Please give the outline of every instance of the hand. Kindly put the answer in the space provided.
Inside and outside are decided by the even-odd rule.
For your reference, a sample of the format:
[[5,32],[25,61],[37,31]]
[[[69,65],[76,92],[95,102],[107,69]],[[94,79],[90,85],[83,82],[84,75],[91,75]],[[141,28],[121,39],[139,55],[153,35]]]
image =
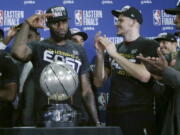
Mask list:
[[12,27],[8,30],[7,36],[11,38],[13,38],[17,32],[20,28]]
[[95,39],[95,46],[97,53],[104,54],[104,50],[105,50],[104,46],[99,42],[101,41],[99,41],[101,36],[101,32],[99,30],[96,34]]
[[154,79],[159,81],[163,79],[162,77],[154,74],[151,74],[151,75]]
[[47,13],[49,14],[44,14],[42,15],[36,14],[30,17],[26,20],[28,24],[32,27],[37,28],[44,28],[47,26],[43,25],[46,18],[51,17],[53,17],[53,14],[51,14]]
[[105,35],[104,37],[101,37],[100,36],[99,41],[105,48],[110,56],[112,56],[112,57],[117,54],[117,50],[115,45],[112,41],[108,40],[108,39]]
[[168,63],[159,47],[157,50],[157,52],[159,57],[157,58],[151,57],[153,58],[148,57],[148,58],[143,57],[143,55],[140,55],[136,57],[139,59],[140,59],[150,73],[160,76],[161,76],[163,71],[164,71],[167,66],[168,68]]

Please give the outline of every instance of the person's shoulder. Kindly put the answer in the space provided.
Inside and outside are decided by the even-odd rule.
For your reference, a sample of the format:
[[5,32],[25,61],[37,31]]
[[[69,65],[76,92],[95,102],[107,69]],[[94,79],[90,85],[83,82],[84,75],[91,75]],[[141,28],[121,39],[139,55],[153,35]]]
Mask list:
[[140,43],[141,41],[143,45],[146,45],[157,46],[158,48],[159,44],[156,40],[155,40],[142,37],[140,37],[139,39]]
[[79,47],[81,45],[71,40],[67,40],[67,43],[70,45],[78,46]]
[[35,46],[43,46],[51,44],[49,40],[47,39],[45,39],[40,41],[36,40],[32,41],[28,43],[28,45]]
[[68,45],[73,47],[77,49],[81,49],[79,50],[84,49],[81,45],[71,40],[68,40],[67,43]]

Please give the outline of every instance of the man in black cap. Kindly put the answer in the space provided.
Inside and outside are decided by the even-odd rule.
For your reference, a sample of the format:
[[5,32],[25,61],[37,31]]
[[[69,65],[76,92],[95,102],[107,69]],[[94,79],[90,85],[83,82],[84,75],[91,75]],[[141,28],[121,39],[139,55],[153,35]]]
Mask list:
[[[169,61],[167,61],[160,47],[157,51],[159,56],[158,58],[149,58],[151,57],[146,58],[141,55],[137,57],[145,64],[145,65],[149,72],[157,76],[159,76],[168,87],[168,90],[172,93],[168,95],[168,106],[165,117],[164,122],[162,129],[161,135],[179,135],[180,133],[180,118],[179,120],[180,114],[180,71],[180,61],[179,63],[180,57],[180,51],[177,51],[176,56],[177,57],[175,57]],[[179,5],[175,8],[165,9],[165,12],[168,14],[176,15],[174,22],[176,24],[176,28],[179,29],[180,29],[180,4],[177,4]]]
[[[124,135],[140,135],[144,134],[153,135],[155,134],[155,125],[153,111],[153,96],[152,87],[150,79],[151,77],[150,73],[146,70],[144,65],[140,61],[135,58],[140,53],[146,56],[156,56],[156,48],[158,47],[158,43],[154,41],[146,39],[140,36],[140,27],[143,21],[143,18],[141,14],[136,8],[130,6],[126,6],[119,10],[113,10],[112,13],[115,17],[118,17],[117,30],[117,35],[123,36],[124,40],[122,43],[116,45],[110,41],[105,37],[100,36],[100,33],[97,33],[95,41],[95,45],[97,54],[96,64],[94,78],[94,83],[97,87],[101,86],[104,80],[111,74],[112,79],[111,83],[109,103],[107,109],[108,116],[107,119],[107,124],[110,125],[120,126]],[[108,54],[104,65],[104,50],[106,50]]]
[[[44,92],[41,90],[39,81],[40,75],[45,66],[54,61],[62,61],[69,64],[73,65],[74,70],[78,73],[80,80],[82,89],[81,94],[86,107],[94,123],[98,125],[100,123],[97,114],[94,97],[88,78],[89,65],[88,62],[87,57],[83,48],[70,40],[71,36],[68,27],[68,14],[66,8],[61,6],[57,6],[48,9],[45,15],[34,15],[28,18],[23,24],[22,28],[18,34],[14,42],[12,50],[12,55],[16,58],[22,61],[27,61],[31,60],[34,66],[35,84],[36,89],[35,94],[35,109],[36,121],[40,122],[41,120],[39,113],[40,113],[42,108],[48,104],[48,99]],[[46,23],[50,30],[50,38],[42,41],[36,42],[38,41],[27,44],[27,36],[30,26],[36,28],[43,28],[42,23],[44,18],[48,18]]]
[[72,40],[81,45],[82,46],[84,46],[84,42],[87,40],[88,36],[85,32],[80,31],[80,29],[76,28],[71,28],[70,31],[72,36]]
[[[154,86],[154,90],[156,94],[155,98],[155,102],[156,118],[157,125],[159,134],[161,133],[162,128],[168,105],[169,100],[171,97],[172,92],[171,88],[162,81],[159,77],[152,75],[155,79],[156,80]],[[175,35],[168,33],[161,33],[154,39],[159,42],[162,53],[166,56],[166,58],[169,62],[173,64],[174,61],[171,61],[176,58],[177,50],[176,51],[177,45],[177,40],[175,36]]]
[[161,33],[154,39],[157,41],[158,41],[162,50],[163,54],[176,53],[177,44],[177,40],[175,36],[175,35],[168,33]]

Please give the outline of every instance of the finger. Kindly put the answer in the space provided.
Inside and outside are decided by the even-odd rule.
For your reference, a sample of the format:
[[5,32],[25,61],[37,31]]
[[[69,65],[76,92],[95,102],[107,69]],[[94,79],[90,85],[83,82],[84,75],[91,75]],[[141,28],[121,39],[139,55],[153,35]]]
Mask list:
[[145,58],[141,53],[137,56],[136,57],[136,58],[141,59]]
[[141,60],[141,61],[145,61],[146,63],[147,60],[148,59],[142,56],[137,56],[135,57]]
[[156,60],[156,57],[152,57],[151,60],[154,61]]
[[166,61],[166,60],[160,48],[161,47],[158,47],[157,52],[158,56],[162,59]]
[[48,13],[41,15],[45,18],[53,17],[54,15],[51,13]]
[[96,37],[99,37],[101,35],[101,31],[99,31],[96,33]]
[[96,41],[94,42],[98,42],[99,38],[101,34],[101,31],[98,31],[95,36],[94,40]]

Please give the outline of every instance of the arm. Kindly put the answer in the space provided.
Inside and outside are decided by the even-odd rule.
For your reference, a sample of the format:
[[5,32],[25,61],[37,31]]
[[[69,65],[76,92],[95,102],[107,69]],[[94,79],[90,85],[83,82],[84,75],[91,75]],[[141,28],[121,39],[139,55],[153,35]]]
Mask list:
[[28,37],[30,26],[34,28],[43,28],[44,26],[42,25],[43,21],[46,17],[48,17],[52,16],[52,14],[36,15],[36,14],[30,17],[23,23],[22,27],[16,36],[14,43],[12,47],[12,55],[16,58],[22,61],[26,61],[25,62],[30,60],[32,54],[32,50],[27,46]]
[[18,73],[17,67],[9,57],[5,57],[8,56],[5,52],[1,51],[0,54],[0,68],[2,75],[2,86],[0,88],[0,99],[6,101],[13,101],[15,99],[17,90],[17,71]]
[[169,85],[176,88],[176,89],[180,89],[180,72],[170,67],[166,67],[163,72],[162,75],[164,81]]
[[8,32],[6,37],[4,38],[3,43],[6,45],[8,45],[11,40],[12,40],[16,33],[18,29],[19,28],[11,27]]
[[17,34],[14,42],[12,47],[12,51],[11,52],[13,57],[17,58],[18,60],[25,61],[25,62],[30,60],[31,54],[32,54],[32,50],[27,46],[28,35],[30,27],[28,23],[27,25],[26,21],[25,23],[23,23],[22,27],[18,33]]
[[101,43],[100,44],[99,39],[101,32],[97,32],[95,38],[95,42],[96,54],[96,58],[95,69],[93,75],[93,82],[96,87],[101,87],[103,83],[107,78],[108,76],[109,70],[105,68],[104,63],[104,49],[105,49]]
[[11,82],[4,85],[6,86],[2,89],[0,89],[0,99],[6,101],[10,101],[11,102],[15,99],[17,91],[17,84],[15,82]]
[[92,90],[88,76],[88,73],[84,73],[86,74],[82,74],[81,77],[82,94],[83,100],[85,104],[85,106],[88,112],[92,118],[94,122],[95,123],[99,123],[99,119],[98,118],[96,106],[95,102],[95,98]]
[[138,58],[143,62],[148,70],[148,71],[157,76],[161,77],[168,85],[177,88],[175,89],[179,89],[180,87],[180,72],[176,70],[171,67],[168,66],[168,63],[160,48],[158,48],[157,51],[159,57],[157,58],[149,58],[151,57],[147,58],[146,58],[141,55],[136,57]]
[[115,44],[110,41],[106,38],[102,38],[101,37],[100,42],[103,44],[107,51],[110,56],[115,60],[116,60],[117,63],[123,67],[126,72],[127,72],[133,77],[141,81],[142,82],[148,82],[151,77],[150,73],[148,72],[143,64],[138,64],[131,62],[127,59],[117,52],[115,45]]
[[93,75],[93,82],[96,87],[101,87],[106,79],[107,79],[110,72],[111,71],[107,68],[105,68],[104,63],[104,55],[102,54],[97,53],[96,56],[97,54],[96,58],[95,69]]
[[148,82],[151,76],[149,72],[148,72],[143,64],[136,64],[132,62],[129,61],[125,58],[119,54],[114,52],[115,53],[111,56],[116,60],[117,63],[123,67],[125,71],[129,73],[130,75],[139,80],[142,82]]

